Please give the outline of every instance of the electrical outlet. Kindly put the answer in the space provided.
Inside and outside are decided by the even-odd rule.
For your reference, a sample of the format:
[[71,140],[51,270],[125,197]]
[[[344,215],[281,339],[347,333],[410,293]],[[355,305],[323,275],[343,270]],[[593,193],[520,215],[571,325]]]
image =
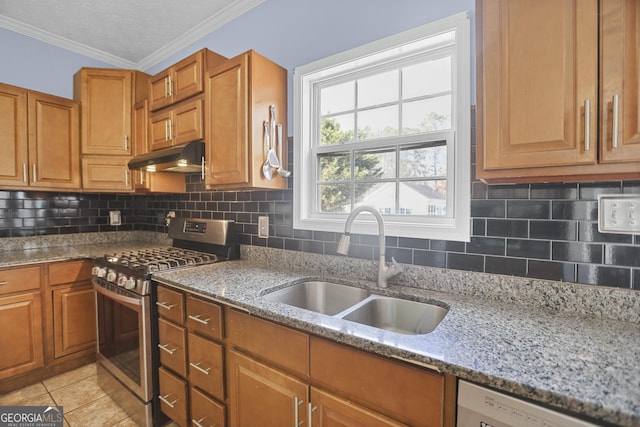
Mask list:
[[171,219],[176,217],[176,215],[175,211],[169,211],[166,216],[165,218],[165,222],[166,226],[169,226],[171,221]]
[[640,233],[640,195],[598,195],[598,228],[599,232],[630,234]]
[[110,211],[109,214],[109,224],[113,226],[117,226],[121,225],[121,212],[119,211]]
[[267,216],[259,216],[258,219],[258,237],[261,238],[268,238],[269,236],[269,217]]

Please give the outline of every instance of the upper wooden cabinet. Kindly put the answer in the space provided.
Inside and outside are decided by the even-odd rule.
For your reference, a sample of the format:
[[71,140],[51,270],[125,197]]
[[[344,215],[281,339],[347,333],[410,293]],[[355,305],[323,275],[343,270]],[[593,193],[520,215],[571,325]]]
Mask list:
[[178,145],[197,140],[203,140],[205,131],[203,121],[203,104],[202,97],[196,97],[184,101],[167,109],[151,114],[149,126],[149,148],[151,151]]
[[205,183],[209,189],[230,188],[234,189],[255,188],[278,189],[286,188],[286,179],[281,177],[274,168],[272,181],[267,179],[262,175],[262,166],[266,157],[265,131],[262,123],[270,121],[270,105],[276,105],[278,123],[282,124],[283,131],[282,140],[283,147],[275,147],[275,131],[271,129],[272,146],[284,156],[279,161],[286,166],[287,116],[287,70],[253,51],[248,51],[211,70],[206,80],[205,99],[205,134],[207,167]]
[[7,85],[0,84],[0,145],[4,153],[0,160],[0,185],[4,188],[28,188],[49,190],[80,189],[79,112],[79,105],[72,100]]
[[148,87],[147,81],[149,76],[138,71],[130,70],[91,68],[83,68],[74,75],[74,98],[82,103],[82,165],[83,189],[94,191],[129,191],[133,189],[131,173],[126,165],[133,154],[133,104],[138,100],[146,98]]
[[155,75],[149,79],[150,111],[155,111],[167,106],[203,92],[204,88],[204,78],[206,70],[227,59],[207,49],[202,49]]
[[[638,3],[633,0],[601,0],[602,14],[598,15],[598,0],[543,0],[539,1],[479,0],[477,4],[478,29],[477,177],[490,182],[619,179],[640,176],[640,145],[638,119],[638,77],[640,72],[638,38]],[[618,144],[612,142],[614,92],[618,94]]]
[[[186,191],[185,175],[183,174],[157,172],[153,173],[142,170],[131,171],[133,183],[134,191],[139,192],[165,192],[182,193]],[[148,146],[150,142],[148,137],[149,133],[149,119],[148,100],[139,101],[134,105],[133,114],[132,132],[133,138],[133,155],[135,156],[147,153],[149,151]]]

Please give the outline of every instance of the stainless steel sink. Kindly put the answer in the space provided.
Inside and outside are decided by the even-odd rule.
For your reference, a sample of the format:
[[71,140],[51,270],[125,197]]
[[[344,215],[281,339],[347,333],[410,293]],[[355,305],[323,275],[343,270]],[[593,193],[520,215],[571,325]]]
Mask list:
[[265,298],[272,301],[279,302],[308,310],[333,316],[360,302],[368,297],[370,294],[367,290],[325,281],[307,281],[284,288],[265,295]]
[[449,311],[439,306],[425,303],[375,295],[370,297],[368,301],[360,305],[342,317],[343,319],[398,333],[415,335],[426,334],[434,330]]

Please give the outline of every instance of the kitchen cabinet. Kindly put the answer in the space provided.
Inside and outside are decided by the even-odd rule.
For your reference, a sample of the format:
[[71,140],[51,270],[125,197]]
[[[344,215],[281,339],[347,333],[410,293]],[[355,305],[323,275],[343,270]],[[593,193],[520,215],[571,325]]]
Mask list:
[[196,140],[204,140],[203,107],[203,102],[202,97],[197,97],[182,102],[169,108],[156,113],[151,113],[150,127],[149,147],[151,151],[166,148]]
[[[47,334],[48,338],[47,358],[57,360],[64,358],[78,357],[88,354],[94,354],[96,345],[96,325],[95,292],[91,283],[91,271],[92,263],[87,260],[80,260],[47,264],[46,296],[47,305],[52,311],[46,310],[49,325]],[[50,328],[53,333],[48,333]]]
[[82,167],[83,189],[93,191],[129,191],[133,189],[132,178],[127,165],[133,154],[133,106],[136,101],[146,98],[148,74],[132,70],[92,68],[82,68],[74,76],[74,98],[82,103]]
[[[42,271],[40,266],[32,266],[28,267],[0,269],[0,324],[4,326],[0,334],[0,381],[16,375],[31,371],[44,366],[44,353],[41,299],[41,280]],[[5,390],[2,386],[0,390]]]
[[226,313],[229,404],[229,418],[231,426],[253,425],[260,421],[261,425],[288,425],[311,421],[313,425],[362,425],[397,426],[401,425],[424,426],[453,426],[455,407],[445,405],[445,395],[451,396],[451,391],[445,388],[455,387],[455,378],[447,382],[444,375],[429,370],[390,360],[307,334],[229,308]]
[[0,83],[0,126],[3,130],[0,140],[4,155],[0,159],[0,185],[4,188],[54,190],[80,190],[79,135],[79,106],[75,101]]
[[227,59],[207,49],[203,49],[187,57],[168,68],[149,78],[149,85],[150,111],[155,111],[195,95],[202,93],[204,89],[204,78],[205,74],[208,69]]
[[189,425],[188,420],[194,424],[224,426],[226,419],[224,376],[223,315],[222,307],[215,303],[162,286],[158,286],[157,306],[159,314],[158,325],[159,329],[160,371],[160,392],[161,410],[175,422],[182,426]]
[[[142,170],[131,171],[134,191],[139,192],[155,192],[184,193],[186,189],[185,177],[184,174],[153,172]],[[148,152],[149,117],[148,100],[145,99],[134,104],[133,111],[132,133],[133,141],[133,155],[137,156]]]
[[[521,182],[639,178],[640,174],[640,126],[638,116],[638,78],[640,74],[638,36],[639,5],[634,1],[617,0],[557,1],[551,0],[518,2],[505,0],[479,0],[477,4],[478,82],[477,123],[477,177],[489,182]],[[617,132],[612,130],[615,120]]]
[[[267,152],[263,122],[270,120],[270,105],[276,105],[277,118],[283,129],[282,141],[283,147],[275,147],[282,155],[281,164],[286,165],[287,93],[287,70],[253,51],[248,51],[223,63],[210,71],[206,79],[205,96],[205,137],[207,162],[205,182],[208,189],[243,189],[254,188],[277,189],[286,188],[287,181],[274,170],[272,181],[263,177],[262,168]],[[271,140],[275,143],[275,131],[270,129]]]

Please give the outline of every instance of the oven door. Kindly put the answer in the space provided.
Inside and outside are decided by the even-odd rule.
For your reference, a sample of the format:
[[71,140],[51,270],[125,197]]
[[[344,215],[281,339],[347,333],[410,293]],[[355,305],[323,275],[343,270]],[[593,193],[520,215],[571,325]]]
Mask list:
[[121,382],[144,402],[150,402],[152,398],[151,329],[150,296],[141,296],[98,278],[94,277],[93,282],[96,293],[98,347],[97,352],[97,360],[99,364]]

